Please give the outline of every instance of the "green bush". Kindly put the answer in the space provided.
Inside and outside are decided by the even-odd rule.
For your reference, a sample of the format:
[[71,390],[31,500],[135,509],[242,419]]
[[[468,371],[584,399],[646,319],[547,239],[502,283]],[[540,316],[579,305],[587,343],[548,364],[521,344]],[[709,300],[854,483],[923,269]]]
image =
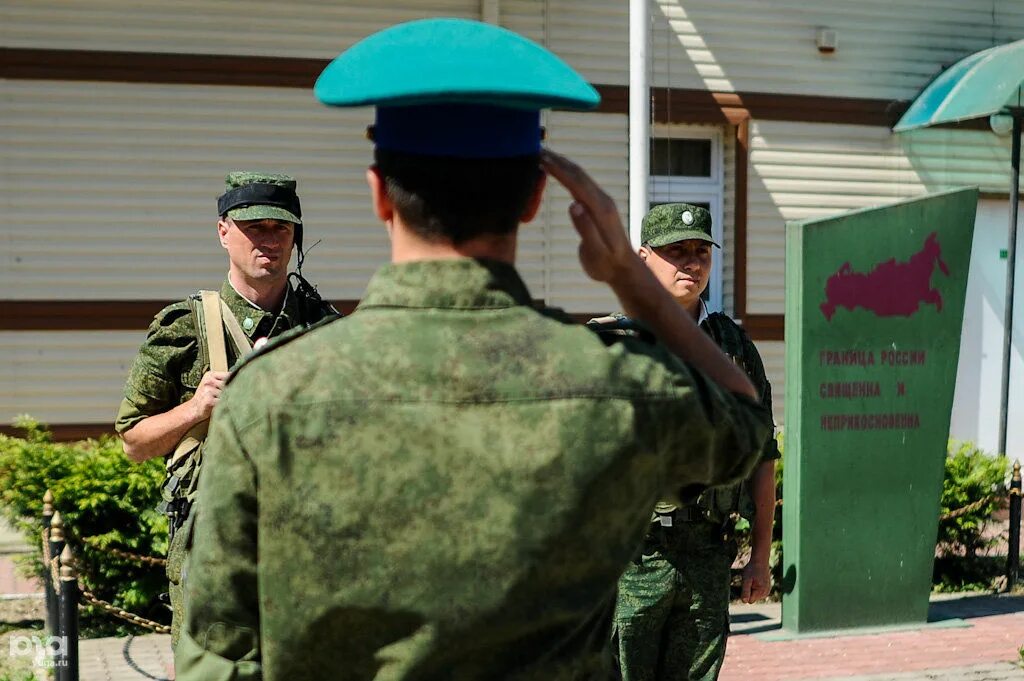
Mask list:
[[[40,540],[42,499],[47,488],[53,492],[55,509],[63,516],[68,541],[75,553],[82,583],[98,597],[144,617],[165,623],[169,622],[169,611],[158,599],[158,594],[168,589],[163,567],[137,564],[102,550],[108,547],[148,556],[164,556],[167,548],[167,526],[165,517],[157,511],[164,472],[160,459],[139,464],[129,461],[122,451],[120,440],[113,436],[73,443],[55,443],[45,427],[24,416],[14,424],[25,431],[24,439],[0,435],[0,510],[14,526],[22,531],[31,546],[40,547],[33,558],[36,571],[42,570]],[[118,628],[127,631],[134,630],[121,621]]]
[[[994,513],[1006,504],[1005,486],[1009,464],[1005,456],[991,456],[969,442],[950,441],[947,454],[941,504],[938,543],[940,553],[947,555],[961,555],[972,559],[980,550],[992,545],[994,540],[984,538],[984,532]],[[945,517],[954,513],[961,513],[955,517]]]
[[[957,591],[991,588],[993,581],[1004,572],[1005,557],[981,556],[977,554],[998,540],[986,538],[985,531],[994,513],[1006,504],[1006,482],[1008,471],[1008,461],[1005,456],[990,455],[972,444],[950,440],[948,448],[941,501],[936,560],[933,581],[938,590]],[[780,597],[778,591],[782,582],[782,505],[776,507],[772,552],[773,598]],[[741,556],[749,544],[749,524],[744,522],[736,526]],[[781,458],[776,464],[776,483],[777,499],[783,499],[783,467]],[[776,437],[781,452],[784,446],[784,436],[781,428]],[[957,517],[948,517],[955,512]]]

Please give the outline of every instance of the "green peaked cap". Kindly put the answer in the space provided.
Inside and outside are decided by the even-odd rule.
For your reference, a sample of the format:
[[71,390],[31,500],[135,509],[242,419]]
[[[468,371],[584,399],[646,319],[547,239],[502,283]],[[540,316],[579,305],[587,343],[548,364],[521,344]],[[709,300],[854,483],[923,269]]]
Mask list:
[[509,30],[475,21],[450,18],[438,18],[413,21],[396,25],[371,35],[349,48],[329,64],[316,81],[314,92],[318,100],[328,105],[349,107],[369,105],[402,106],[425,104],[481,104],[532,110],[550,108],[587,109],[595,107],[601,101],[598,93],[564,61],[542,46]]
[[[228,173],[225,179],[225,193],[220,197],[219,202],[229,198],[234,191],[248,187],[263,185],[280,187],[282,196],[272,200],[269,196],[262,200],[257,196],[250,197],[246,200],[229,201],[231,208],[221,213],[236,220],[250,220],[273,219],[291,222],[297,225],[302,225],[300,203],[296,192],[297,182],[291,175],[250,171],[233,171]],[[287,200],[278,200],[283,197]]]
[[714,241],[712,234],[712,221],[710,213],[702,207],[684,203],[671,203],[654,206],[644,217],[641,226],[641,245],[656,248],[681,241],[695,239],[706,241],[718,247],[720,245]]

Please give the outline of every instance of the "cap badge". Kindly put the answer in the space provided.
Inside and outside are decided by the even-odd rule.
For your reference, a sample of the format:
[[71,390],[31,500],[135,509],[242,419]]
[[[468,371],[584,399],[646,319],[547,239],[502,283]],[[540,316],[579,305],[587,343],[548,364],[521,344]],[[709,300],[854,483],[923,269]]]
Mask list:
[[684,211],[681,216],[682,221],[685,225],[689,226],[693,224],[694,220],[694,217],[691,211]]

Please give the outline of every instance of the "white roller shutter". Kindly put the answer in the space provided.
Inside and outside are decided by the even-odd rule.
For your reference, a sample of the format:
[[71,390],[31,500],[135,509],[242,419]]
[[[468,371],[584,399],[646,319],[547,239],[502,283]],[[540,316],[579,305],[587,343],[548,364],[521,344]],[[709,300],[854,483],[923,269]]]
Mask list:
[[[943,67],[975,51],[1020,38],[1024,25],[1024,5],[1015,0],[967,4],[958,0],[824,0],[810,5],[800,0],[651,0],[651,38],[654,84],[720,91],[784,93],[909,100]],[[231,0],[179,0],[173,4],[156,0],[98,0],[75,2],[59,0],[6,0],[0,8],[0,45],[73,49],[330,58],[357,40],[390,24],[434,15],[480,19],[480,0],[397,0],[387,3],[254,0],[241,5]],[[628,83],[628,3],[618,0],[504,0],[501,4],[502,24],[538,40],[543,40],[593,82],[624,85]],[[819,54],[814,41],[818,26],[838,31],[838,48],[834,54]]]
[[9,424],[17,415],[27,414],[48,424],[87,423],[113,424],[122,396],[123,387],[135,354],[145,336],[145,331],[133,332],[0,332],[0,424]]
[[772,388],[773,410],[777,426],[782,427],[784,423],[785,369],[785,345],[783,341],[757,341],[755,344],[761,356],[764,365],[767,378]]
[[541,44],[546,44],[546,38],[548,14],[547,4],[546,0],[500,0],[500,21],[502,26],[527,37]]
[[373,153],[363,134],[372,110],[329,109],[316,103],[308,91],[289,89],[18,81],[0,81],[0,195],[5,211],[0,237],[7,247],[0,265],[0,288],[12,299],[178,299],[201,286],[216,286],[226,274],[226,258],[215,236],[216,196],[222,192],[224,174],[237,168],[284,172],[297,176],[305,213],[306,245],[322,240],[309,256],[307,273],[326,296],[342,299],[359,298],[371,273],[389,257],[385,232],[371,212],[364,175]]
[[[800,0],[650,0],[650,36],[654,85],[704,90],[821,95],[840,97],[911,99],[943,67],[976,51],[1020,38],[1024,27],[1024,5],[1014,0],[998,0],[982,3],[965,3],[958,0],[823,0],[810,5]],[[624,85],[628,83],[628,3],[618,0],[548,0],[549,45],[594,82]],[[817,27],[828,27],[838,32],[838,48],[834,54],[819,54],[815,41]]]
[[[627,116],[614,114],[554,112],[548,115],[548,144],[552,149],[568,156],[581,165],[616,201],[624,225],[628,207]],[[605,313],[617,310],[619,306],[608,286],[591,281],[582,270],[577,254],[579,238],[568,216],[569,195],[556,181],[549,179],[546,198],[542,213],[546,226],[546,277],[543,297],[551,304],[562,307],[571,312]],[[522,235],[526,238],[531,229],[527,224]],[[535,288],[534,295],[539,295],[540,290]]]
[[0,44],[9,47],[22,47],[176,53],[251,55],[286,57],[331,58],[363,37],[395,23],[436,16],[480,19],[480,0],[410,0],[325,2],[314,0],[246,0],[176,0],[172,3],[159,0],[5,0],[0,7]]

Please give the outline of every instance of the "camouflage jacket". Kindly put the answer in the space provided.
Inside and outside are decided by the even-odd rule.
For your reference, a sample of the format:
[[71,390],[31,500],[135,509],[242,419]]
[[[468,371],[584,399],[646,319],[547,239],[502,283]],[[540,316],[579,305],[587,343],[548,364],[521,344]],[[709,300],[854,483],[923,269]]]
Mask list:
[[610,670],[607,647],[616,582],[645,533],[653,505],[669,488],[742,479],[759,458],[771,419],[756,402],[724,391],[659,347],[626,339],[610,348],[559,310],[537,309],[514,267],[491,261],[464,259],[393,264],[378,270],[355,313],[261,352],[235,372],[212,419],[186,590],[186,624],[175,653],[178,681],[224,679],[277,681],[331,678],[408,680],[459,679],[603,679]]
[[[134,360],[124,390],[124,394],[115,422],[115,431],[123,433],[145,418],[163,413],[191,399],[202,377],[209,369],[209,360],[198,338],[197,327],[187,300],[167,306],[156,315]],[[290,286],[282,311],[276,315],[258,308],[236,292],[226,278],[220,289],[220,296],[234,315],[250,340],[276,336],[293,328],[309,325],[336,311],[328,304],[313,308],[302,301]],[[229,363],[237,362],[231,345],[228,341]]]
[[[745,331],[725,313],[715,312],[706,316],[700,324],[702,330],[709,335],[724,353],[745,371],[755,388],[761,402],[770,412],[772,408],[771,386],[767,378],[759,352]],[[724,522],[733,512],[751,519],[754,513],[753,501],[746,480],[735,484],[714,487],[682,501],[701,508],[709,520],[717,523]],[[656,342],[653,335],[643,325],[620,314],[616,314],[606,317],[589,320],[588,327],[610,342],[622,335],[629,335],[650,343]],[[767,440],[762,455],[762,462],[775,460],[781,457],[776,440],[772,437]],[[661,503],[660,508],[670,510],[675,504]]]

